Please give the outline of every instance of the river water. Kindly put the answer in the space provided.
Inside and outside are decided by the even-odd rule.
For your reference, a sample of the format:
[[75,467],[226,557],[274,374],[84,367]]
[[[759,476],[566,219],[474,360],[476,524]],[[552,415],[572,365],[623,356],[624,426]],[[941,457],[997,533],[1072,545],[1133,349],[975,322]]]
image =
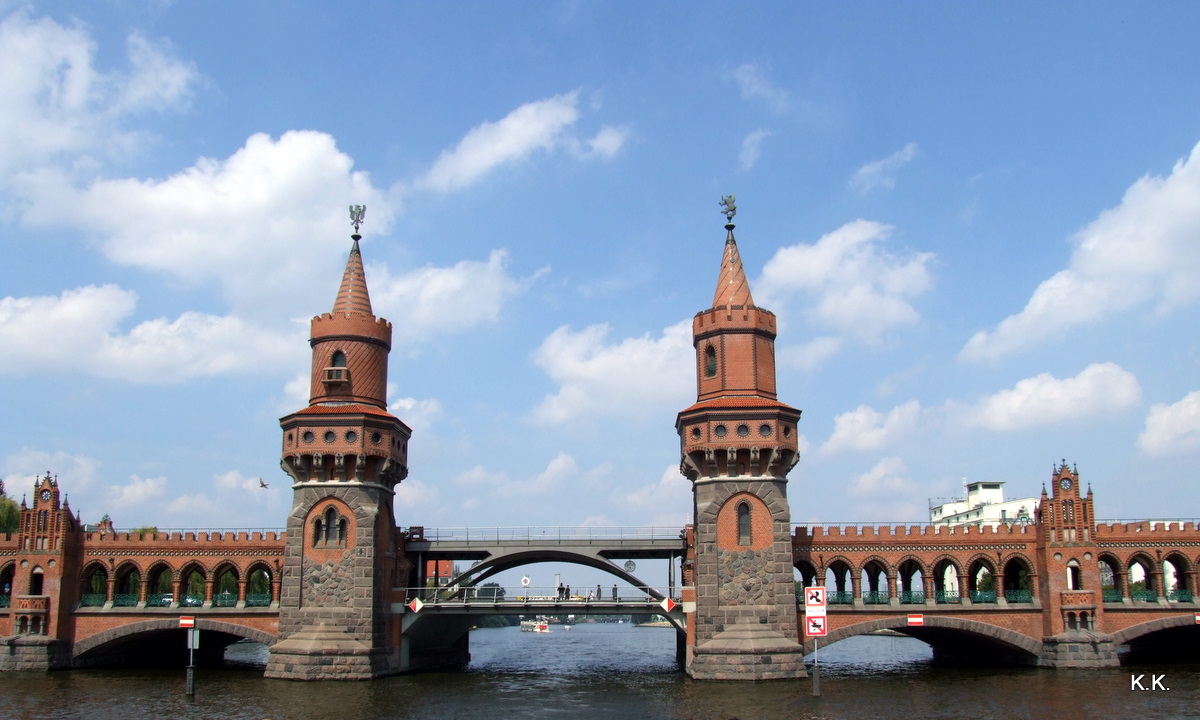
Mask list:
[[[198,670],[196,698],[185,698],[183,670],[78,670],[44,674],[0,673],[0,718],[61,718],[171,720],[176,718],[368,720],[376,718],[435,719],[511,718],[597,720],[612,718],[692,720],[859,719],[987,719],[1200,718],[1200,665],[1141,666],[1096,670],[1053,670],[933,666],[928,647],[916,640],[897,637],[850,637],[819,651],[822,696],[814,699],[810,680],[757,683],[694,682],[674,665],[674,630],[667,628],[639,628],[626,624],[580,624],[568,630],[556,625],[549,634],[521,633],[517,628],[477,629],[471,636],[472,661],[466,672],[417,674],[353,683],[301,683],[263,679],[260,670]],[[1131,677],[1138,675],[1147,689],[1157,674],[1166,690],[1131,691]],[[265,659],[263,646],[234,646],[249,658]]]

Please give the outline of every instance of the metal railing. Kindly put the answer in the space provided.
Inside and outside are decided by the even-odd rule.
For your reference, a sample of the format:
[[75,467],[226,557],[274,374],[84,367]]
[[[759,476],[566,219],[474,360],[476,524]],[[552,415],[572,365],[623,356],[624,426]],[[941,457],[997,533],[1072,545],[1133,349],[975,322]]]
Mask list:
[[247,593],[246,598],[245,607],[268,607],[271,603],[271,595],[268,593]]
[[970,592],[970,599],[972,603],[995,603],[997,599],[997,593],[994,591],[979,591],[978,590]]
[[961,599],[960,594],[956,591],[937,591],[935,594],[935,602],[938,604],[961,604]]
[[1120,602],[1124,599],[1121,590],[1113,588],[1104,588],[1102,591],[1102,596],[1103,602]]
[[0,595],[0,608],[5,608],[10,607],[11,603],[11,595]]
[[140,599],[137,593],[122,593],[113,595],[113,607],[135,607]]
[[649,591],[662,592],[651,587],[627,587],[616,590],[604,588],[598,597],[593,587],[586,590],[574,589],[560,593],[557,587],[547,586],[498,587],[494,586],[443,586],[439,587],[409,588],[404,591],[407,598],[419,598],[423,604],[457,605],[472,604],[502,604],[506,605],[543,604],[561,605],[567,608],[578,606],[622,604],[626,605],[643,603],[650,607],[657,607],[661,600],[651,595]]
[[1005,590],[1004,595],[1006,601],[1010,603],[1032,603],[1033,594],[1031,590],[1026,590],[1019,589],[1017,590]]
[[170,606],[174,599],[173,594],[171,593],[153,593],[147,595],[145,607],[165,607]]
[[422,540],[443,542],[447,541],[488,543],[508,541],[523,541],[530,542],[555,541],[638,540],[659,540],[682,539],[683,528],[655,526],[648,527],[602,526],[567,527],[557,526],[535,527],[503,527],[419,528],[415,526],[401,529],[407,531],[420,530]]
[[101,607],[107,602],[107,595],[104,593],[87,593],[80,596],[80,607]]
[[863,604],[888,604],[890,600],[889,592],[885,590],[883,591],[864,591],[862,596]]
[[235,607],[238,601],[237,593],[226,592],[215,594],[212,600],[212,607]]
[[902,604],[924,604],[926,597],[924,591],[902,591],[898,593],[899,602]]
[[1129,596],[1131,600],[1151,602],[1156,602],[1158,599],[1158,592],[1154,589],[1134,589],[1129,592]]
[[853,591],[827,591],[826,594],[827,604],[852,604],[854,601],[854,595]]
[[1167,594],[1167,599],[1171,601],[1182,602],[1192,602],[1193,596],[1189,590],[1177,588],[1172,590]]

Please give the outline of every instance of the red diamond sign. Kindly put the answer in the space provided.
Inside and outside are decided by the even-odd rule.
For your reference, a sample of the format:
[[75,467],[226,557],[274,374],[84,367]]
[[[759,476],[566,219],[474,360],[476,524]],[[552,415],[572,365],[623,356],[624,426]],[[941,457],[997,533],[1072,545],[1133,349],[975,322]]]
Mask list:
[[668,597],[663,600],[660,605],[667,613],[671,612],[678,605],[672,599]]
[[415,598],[406,605],[411,611],[415,613],[420,611],[424,604],[419,598]]

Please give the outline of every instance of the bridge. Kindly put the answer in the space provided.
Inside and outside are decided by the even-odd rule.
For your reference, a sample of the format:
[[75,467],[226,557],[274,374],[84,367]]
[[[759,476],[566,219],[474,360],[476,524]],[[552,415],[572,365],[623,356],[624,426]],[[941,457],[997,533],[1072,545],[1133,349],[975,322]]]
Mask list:
[[[633,614],[661,608],[677,629],[677,649],[686,673],[697,679],[763,680],[804,678],[810,619],[797,602],[797,586],[826,586],[830,599],[827,642],[879,629],[895,629],[928,642],[942,658],[980,657],[1047,667],[1113,666],[1122,647],[1158,658],[1200,647],[1199,532],[1196,521],[1097,522],[1092,492],[1065,460],[1056,466],[1028,524],[971,527],[791,525],[788,474],[800,459],[800,410],[779,401],[775,388],[775,314],[754,304],[733,231],[733,196],[722,199],[728,221],[714,303],[693,317],[694,367],[697,401],[676,415],[681,474],[692,482],[692,523],[684,528],[618,528],[430,529],[397,523],[396,486],[408,476],[409,427],[387,410],[388,364],[393,326],[372,312],[356,230],[333,308],[310,321],[311,373],[309,405],[281,418],[281,467],[291,480],[292,502],[283,531],[117,532],[108,520],[93,528],[71,509],[49,471],[34,483],[32,506],[22,502],[18,529],[0,539],[0,668],[41,670],[114,663],[136,656],[166,657],[182,647],[177,617],[191,614],[204,635],[203,653],[216,653],[239,637],[270,645],[266,676],[300,680],[363,679],[469,661],[469,627],[485,614]],[[604,601],[522,588],[490,589],[482,582],[504,571],[545,561],[575,563],[605,571],[639,592]],[[619,559],[662,558],[672,570],[666,589],[651,588]],[[429,588],[429,561],[473,563],[449,588]],[[678,608],[673,569],[679,560]]]

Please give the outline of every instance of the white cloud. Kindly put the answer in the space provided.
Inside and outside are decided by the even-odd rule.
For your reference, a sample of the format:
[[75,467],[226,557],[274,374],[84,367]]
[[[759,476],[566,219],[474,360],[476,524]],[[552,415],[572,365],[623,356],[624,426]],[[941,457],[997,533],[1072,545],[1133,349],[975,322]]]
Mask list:
[[965,422],[969,425],[1000,431],[1007,431],[1096,417],[1103,417],[1112,411],[1130,407],[1140,402],[1141,390],[1137,377],[1113,363],[1098,363],[1090,365],[1073,378],[1059,379],[1045,373],[1019,381],[1014,387],[983,398],[969,412]]
[[742,142],[739,157],[739,161],[742,171],[749,171],[757,162],[761,153],[761,146],[764,139],[772,134],[768,131],[762,129],[758,129],[748,135]]
[[738,87],[742,98],[749,100],[764,100],[770,108],[776,111],[782,111],[788,107],[788,93],[772,84],[764,75],[761,69],[754,64],[748,63],[737,67],[730,75]]
[[830,439],[819,449],[823,453],[878,450],[891,444],[915,431],[921,414],[919,401],[912,400],[893,409],[885,416],[872,408],[862,405],[850,412],[839,414],[835,419],[835,427]]
[[0,374],[21,375],[37,372],[78,372],[141,383],[167,383],[240,371],[272,372],[272,364],[284,360],[297,338],[283,337],[247,325],[235,317],[220,317],[190,312],[170,321],[163,318],[144,321],[122,335],[117,326],[133,312],[137,295],[112,285],[65,290],[60,296],[0,299]]
[[540,270],[528,279],[513,278],[507,271],[508,253],[504,250],[493,250],[486,262],[463,260],[451,267],[424,267],[393,277],[385,266],[371,264],[367,271],[373,305],[376,314],[390,319],[397,328],[402,327],[409,337],[425,337],[440,332],[454,332],[497,321],[506,302],[521,292],[546,270]]
[[928,265],[934,256],[930,253],[909,253],[902,257],[887,252],[882,246],[892,231],[891,226],[857,219],[823,236],[813,245],[799,244],[779,249],[767,263],[755,287],[756,301],[767,307],[777,307],[793,294],[802,293],[812,299],[805,312],[811,321],[872,342],[878,341],[885,330],[897,326],[915,324],[921,317],[910,301],[926,291],[931,283]]
[[657,483],[646,484],[618,499],[629,510],[641,513],[645,523],[660,527],[680,527],[692,521],[693,494],[692,483],[679,473],[679,466],[666,466]]
[[4,98],[0,121],[0,177],[15,170],[29,169],[62,153],[94,150],[109,153],[136,146],[137,136],[120,131],[121,120],[127,115],[146,110],[176,109],[186,105],[198,76],[193,66],[174,57],[169,47],[135,35],[128,38],[129,73],[103,73],[93,66],[97,47],[89,35],[79,27],[66,27],[46,18],[34,19],[25,12],[17,12],[0,21],[0,69],[0,98]]
[[888,457],[882,459],[866,473],[855,477],[851,489],[852,494],[872,496],[882,492],[897,492],[909,489],[910,483],[904,476],[907,472],[907,466],[900,457]]
[[31,490],[37,479],[44,476],[48,472],[59,479],[59,483],[76,491],[86,490],[97,478],[99,463],[96,459],[83,455],[75,455],[61,451],[48,452],[26,447],[5,457],[0,465],[7,494],[11,497],[15,497],[24,492]]
[[331,283],[335,289],[350,241],[335,242],[349,234],[346,198],[368,204],[368,225],[374,232],[387,232],[393,211],[365,173],[352,171],[353,160],[338,150],[331,135],[308,131],[290,131],[276,140],[262,133],[250,137],[242,148],[225,160],[201,159],[193,166],[162,180],[100,180],[79,191],[60,175],[46,173],[26,188],[32,203],[25,216],[26,223],[49,226],[70,225],[97,237],[103,254],[117,264],[168,273],[189,284],[217,282],[238,315],[270,318],[289,317],[296,307],[310,307],[312,288]]
[[577,478],[579,474],[579,468],[574,458],[564,452],[560,453],[549,461],[546,468],[533,477],[496,488],[496,494],[507,496],[513,493],[527,493],[535,495],[555,489],[570,479]]
[[877,188],[893,189],[895,185],[895,175],[898,170],[916,157],[918,149],[916,143],[910,142],[901,149],[886,158],[868,163],[859,168],[849,181],[849,186],[864,195]]
[[135,507],[164,497],[166,493],[167,479],[161,476],[152,478],[141,478],[136,475],[131,475],[128,483],[121,485],[114,485],[109,488],[109,500],[112,507]]
[[538,151],[549,152],[562,147],[580,157],[611,157],[624,143],[628,135],[628,128],[605,126],[590,140],[581,141],[570,131],[580,117],[578,106],[578,90],[522,105],[499,121],[482,123],[468,132],[453,150],[444,151],[430,169],[416,184],[442,192],[457,190],[470,185],[501,165],[526,159]]
[[1151,407],[1146,417],[1144,430],[1137,439],[1137,447],[1150,456],[1163,456],[1191,452],[1200,449],[1200,391],[1190,393],[1179,401],[1171,405],[1157,404]]
[[694,390],[694,378],[688,369],[692,367],[693,355],[690,320],[665,328],[661,337],[628,338],[617,344],[606,344],[607,325],[594,325],[576,333],[566,326],[559,327],[534,351],[533,359],[560,387],[556,393],[545,398],[533,411],[533,420],[550,425],[600,414],[645,416],[666,408],[680,409],[688,403],[688,392]]
[[777,349],[777,356],[780,365],[786,365],[804,372],[812,372],[818,369],[827,360],[839,351],[845,342],[839,337],[824,336],[815,338],[800,346],[793,346]]
[[1200,202],[1200,143],[1186,160],[1179,160],[1168,177],[1144,176],[1130,187],[1117,207],[1107,210],[1071,238],[1075,248],[1067,267],[1038,285],[1022,311],[1003,320],[992,331],[980,331],[971,338],[960,353],[961,360],[992,360],[1025,348],[1076,325],[1100,322],[1110,314],[1149,304],[1164,313],[1195,303],[1200,295]]
[[[388,410],[416,432],[423,433],[429,431],[433,424],[443,416],[443,407],[437,399],[396,398],[389,401]],[[394,391],[394,384],[389,382],[388,392],[390,396]]]

